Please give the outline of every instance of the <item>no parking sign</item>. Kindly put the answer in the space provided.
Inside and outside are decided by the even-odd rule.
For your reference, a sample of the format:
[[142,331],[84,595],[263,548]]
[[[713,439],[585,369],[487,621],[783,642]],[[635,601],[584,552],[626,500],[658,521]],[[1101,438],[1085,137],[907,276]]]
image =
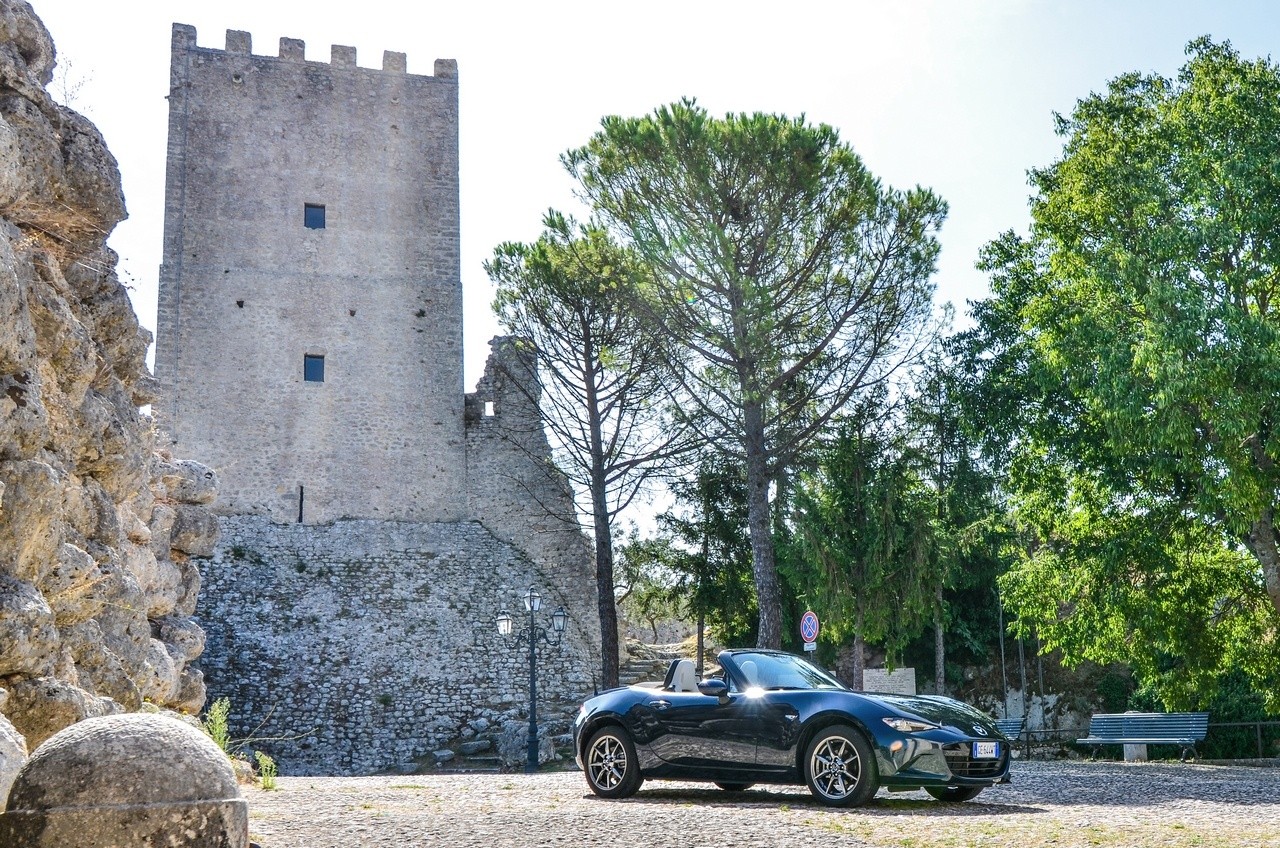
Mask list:
[[800,622],[800,633],[804,642],[804,651],[812,651],[816,650],[816,640],[820,629],[820,625],[818,617],[812,610],[808,610],[803,615]]

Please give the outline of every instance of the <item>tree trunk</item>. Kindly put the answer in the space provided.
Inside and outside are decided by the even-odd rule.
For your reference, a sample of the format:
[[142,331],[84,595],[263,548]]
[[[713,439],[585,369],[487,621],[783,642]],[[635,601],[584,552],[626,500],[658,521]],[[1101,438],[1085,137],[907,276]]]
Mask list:
[[699,680],[703,679],[704,673],[705,649],[705,613],[700,610],[697,620],[697,637],[696,641],[697,661],[696,673]]
[[596,557],[596,579],[598,599],[598,610],[601,632],[601,675],[604,688],[618,687],[619,669],[619,647],[617,614],[614,596],[613,553],[608,517],[601,503],[594,510],[595,551]]
[[756,586],[759,621],[757,639],[757,646],[762,648],[781,649],[781,596],[776,567],[768,493],[769,481],[762,410],[757,402],[744,405],[744,421],[747,486],[748,521],[752,552],[754,581]]
[[865,641],[863,636],[864,618],[863,610],[859,608],[855,614],[855,628],[849,684],[854,690],[861,691],[865,688]]
[[939,581],[936,591],[934,617],[935,642],[934,646],[935,678],[935,694],[945,695],[945,652],[943,602],[943,586]]
[[[601,664],[602,686],[612,688],[619,685],[619,648],[617,614],[614,592],[614,568],[610,518],[607,499],[605,462],[600,413],[595,388],[595,373],[588,369],[584,382],[587,388],[587,411],[589,422],[591,465],[590,484],[595,545],[597,596],[601,638]],[[589,347],[584,353],[584,362],[593,363],[597,361]]]
[[861,610],[856,610],[852,643],[846,643],[837,654],[835,672],[837,679],[852,689],[860,691],[865,687],[865,641],[862,634],[863,616]]
[[1026,671],[1025,652],[1023,637],[1019,636],[1017,642],[1019,662],[1020,684],[1021,693],[1023,698],[1023,714],[1024,718],[1028,714],[1031,703],[1031,696],[1028,690]]
[[1252,526],[1245,540],[1247,546],[1258,562],[1263,574],[1266,591],[1277,613],[1280,613],[1280,554],[1277,550],[1277,541],[1274,523],[1274,510],[1268,507]]

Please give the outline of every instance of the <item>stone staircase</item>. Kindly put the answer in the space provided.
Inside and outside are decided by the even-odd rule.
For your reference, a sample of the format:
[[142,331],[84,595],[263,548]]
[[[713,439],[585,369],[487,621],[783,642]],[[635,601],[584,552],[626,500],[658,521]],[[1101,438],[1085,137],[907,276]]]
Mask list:
[[628,686],[644,682],[662,682],[665,678],[671,659],[632,658],[619,670],[619,683],[623,686]]
[[696,646],[691,640],[670,644],[648,644],[629,639],[626,645],[629,661],[620,670],[619,679],[620,685],[630,685],[641,682],[662,682],[672,660],[687,659],[696,660]]

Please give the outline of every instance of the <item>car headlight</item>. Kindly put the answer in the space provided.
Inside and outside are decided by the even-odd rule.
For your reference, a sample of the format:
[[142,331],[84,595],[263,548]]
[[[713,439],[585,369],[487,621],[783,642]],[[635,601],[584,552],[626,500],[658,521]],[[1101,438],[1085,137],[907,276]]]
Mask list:
[[899,717],[886,717],[882,719],[886,724],[898,732],[907,733],[921,732],[929,730],[936,729],[939,725],[919,720],[910,719]]

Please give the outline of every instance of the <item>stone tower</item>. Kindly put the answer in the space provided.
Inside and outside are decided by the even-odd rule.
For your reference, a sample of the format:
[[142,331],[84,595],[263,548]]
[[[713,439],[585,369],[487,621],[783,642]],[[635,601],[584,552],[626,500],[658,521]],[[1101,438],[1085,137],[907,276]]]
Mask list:
[[459,259],[458,110],[456,62],[438,59],[433,77],[407,74],[405,54],[386,52],[380,70],[357,67],[354,47],[333,46],[330,62],[306,61],[301,40],[281,38],[278,56],[252,55],[250,34],[228,30],[225,51],[198,47],[194,28],[176,23],[173,30],[164,254],[160,277],[156,369],[162,392],[155,412],[182,455],[199,456],[221,474],[220,513],[269,515],[275,520],[318,524],[338,517],[453,522],[466,514],[463,413],[462,306]]
[[528,681],[526,649],[497,639],[493,617],[532,586],[571,616],[564,640],[539,663],[540,716],[561,718],[547,732],[562,733],[582,696],[595,688],[600,645],[591,546],[577,528],[571,492],[554,468],[538,412],[535,362],[512,340],[498,340],[477,391],[464,395],[459,247],[458,104],[456,63],[437,60],[433,76],[408,75],[404,53],[385,53],[381,69],[358,68],[354,48],[333,46],[330,62],[305,61],[302,41],[281,38],[278,57],[253,55],[248,33],[228,31],[225,50],[198,47],[194,27],[173,28],[164,263],[161,269],[156,368],[161,387],[155,410],[183,455],[198,456],[220,473],[218,545],[200,564],[198,615],[208,634],[199,663],[211,697],[231,699],[233,736],[255,736],[288,774],[356,774],[430,766],[453,743],[503,745],[478,733],[522,735]]

